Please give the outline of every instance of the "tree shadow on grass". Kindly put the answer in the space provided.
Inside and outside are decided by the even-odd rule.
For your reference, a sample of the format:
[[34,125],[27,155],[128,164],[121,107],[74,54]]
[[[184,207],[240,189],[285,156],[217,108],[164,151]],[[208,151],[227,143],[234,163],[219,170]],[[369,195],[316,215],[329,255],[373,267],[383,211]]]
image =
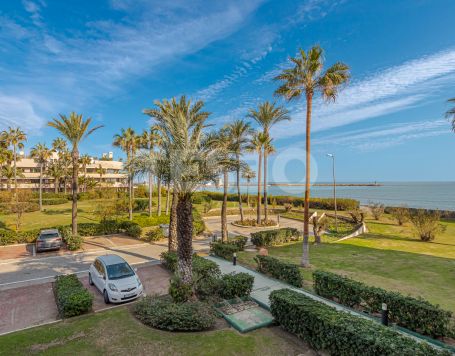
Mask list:
[[431,244],[450,246],[455,247],[455,240],[453,244],[444,243],[433,241],[422,241],[421,239],[409,237],[408,238],[404,237],[400,237],[395,235],[385,235],[377,233],[367,233],[366,235],[360,236],[359,237],[367,240],[370,239],[374,240],[375,239],[391,240],[400,241],[419,243],[432,245]]
[[[64,209],[60,209],[44,210],[43,213],[47,215],[70,215],[72,211],[72,209],[70,208],[66,208]],[[77,211],[78,213],[82,213],[86,212],[85,209],[78,208]]]

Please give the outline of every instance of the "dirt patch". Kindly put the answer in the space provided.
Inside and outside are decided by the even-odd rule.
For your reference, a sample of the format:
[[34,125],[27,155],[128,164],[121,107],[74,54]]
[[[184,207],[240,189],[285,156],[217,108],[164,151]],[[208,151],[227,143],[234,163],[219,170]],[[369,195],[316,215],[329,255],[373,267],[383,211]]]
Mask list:
[[71,341],[83,338],[87,335],[83,332],[79,332],[66,338],[52,341],[52,342],[44,344],[35,344],[30,347],[30,352],[33,353],[39,353],[45,351],[50,348],[61,345],[63,345],[68,342]]

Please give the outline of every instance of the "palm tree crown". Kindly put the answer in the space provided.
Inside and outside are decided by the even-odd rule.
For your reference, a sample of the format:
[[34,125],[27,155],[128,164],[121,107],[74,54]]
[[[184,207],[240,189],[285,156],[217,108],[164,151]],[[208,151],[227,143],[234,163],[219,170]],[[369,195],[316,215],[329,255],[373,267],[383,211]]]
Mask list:
[[269,133],[270,128],[274,125],[280,122],[285,121],[289,121],[290,118],[288,110],[281,106],[277,106],[276,103],[271,103],[267,101],[258,106],[258,110],[250,109],[250,110],[247,116],[255,120],[263,129],[264,133]]

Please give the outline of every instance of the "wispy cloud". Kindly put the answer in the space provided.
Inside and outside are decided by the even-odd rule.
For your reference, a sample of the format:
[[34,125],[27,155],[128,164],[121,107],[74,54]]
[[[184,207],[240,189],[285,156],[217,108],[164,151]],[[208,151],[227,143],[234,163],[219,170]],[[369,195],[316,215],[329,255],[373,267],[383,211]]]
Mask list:
[[[385,69],[363,79],[355,80],[340,93],[336,103],[326,104],[321,99],[315,100],[313,131],[319,131],[350,124],[360,121],[399,111],[414,105],[420,105],[424,100],[429,98],[436,90],[453,80],[455,75],[455,49],[450,49],[430,56],[426,56],[389,68]],[[305,110],[303,101],[291,107],[293,120],[291,124],[292,130],[281,131],[276,133],[282,137],[287,137],[304,133]]]

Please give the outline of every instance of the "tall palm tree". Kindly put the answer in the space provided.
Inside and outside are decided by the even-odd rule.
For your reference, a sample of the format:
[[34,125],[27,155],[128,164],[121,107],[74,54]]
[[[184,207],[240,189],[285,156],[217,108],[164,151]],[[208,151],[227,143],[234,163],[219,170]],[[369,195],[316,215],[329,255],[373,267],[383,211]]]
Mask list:
[[59,190],[60,180],[65,174],[65,172],[63,168],[61,163],[57,161],[53,161],[55,162],[51,162],[47,168],[46,174],[54,179],[54,193],[58,193]]
[[311,146],[310,142],[311,132],[312,104],[314,95],[320,93],[325,101],[335,101],[337,97],[340,87],[348,81],[350,76],[349,72],[349,68],[345,63],[337,62],[325,71],[323,71],[324,63],[322,47],[314,46],[307,53],[301,48],[298,56],[289,58],[293,65],[293,67],[282,71],[275,79],[284,83],[275,91],[275,95],[282,96],[288,101],[301,98],[304,94],[306,101],[306,173],[304,215],[304,238],[302,260],[302,266],[309,266],[309,212],[310,190],[310,158]]
[[271,145],[271,140],[269,136],[263,132],[259,132],[254,135],[249,146],[248,145],[248,150],[258,153],[258,181],[257,208],[257,225],[261,224],[261,181],[262,167],[263,153],[266,148],[268,150]]
[[83,192],[87,191],[87,166],[92,163],[92,158],[86,154],[85,154],[80,157],[79,162],[81,164],[84,175],[84,180],[83,178],[84,185]]
[[[270,129],[279,122],[286,121],[290,120],[289,112],[283,106],[278,106],[274,103],[266,101],[258,106],[257,110],[250,109],[248,116],[256,121],[262,128],[264,134],[270,136]],[[264,215],[265,221],[268,221],[268,202],[267,191],[268,185],[267,178],[268,160],[268,156],[269,152],[264,151],[263,155],[264,167],[264,176],[263,178],[264,182],[263,186],[264,202]]]
[[[113,145],[119,147],[126,153],[127,157],[127,166],[130,167],[131,161],[134,155],[135,151],[137,147],[138,140],[134,130],[131,128],[121,129],[121,134],[114,135]],[[133,174],[131,168],[128,168],[128,177],[129,199],[129,220],[132,220],[133,216],[132,214],[133,208]]]
[[254,132],[249,123],[242,120],[237,120],[227,125],[226,124],[225,129],[227,134],[231,142],[232,146],[232,150],[235,156],[236,162],[235,170],[236,174],[236,180],[237,192],[240,215],[241,222],[243,223],[244,217],[240,187],[241,156],[248,146],[250,141],[250,137]]
[[[4,165],[1,170],[1,173],[2,177],[5,177],[7,182],[7,190],[10,191],[11,191],[11,182],[14,178],[15,177],[15,173],[14,168],[10,165]],[[22,174],[22,171],[19,169],[17,169],[16,173],[19,178]]]
[[1,140],[5,142],[7,146],[13,146],[13,160],[14,164],[13,168],[14,174],[14,182],[15,188],[16,204],[18,201],[17,193],[18,188],[17,183],[17,149],[22,149],[24,146],[23,142],[27,140],[27,137],[24,131],[19,128],[15,128],[9,127],[7,131],[5,129],[1,134]]
[[[159,136],[152,126],[149,130],[144,130],[140,138],[140,142],[141,148],[148,150],[150,157],[152,157],[154,149],[159,139]],[[152,210],[153,188],[153,175],[150,171],[149,176],[149,212],[149,216],[153,215],[152,214]]]
[[[451,119],[452,131],[455,132],[455,106],[454,106],[445,113],[446,118]],[[455,105],[455,97],[448,100],[449,103],[454,103]]]
[[256,173],[248,166],[247,166],[242,169],[242,178],[247,180],[247,194],[246,192],[247,198],[247,205],[248,209],[250,208],[249,193],[249,186],[252,179],[256,178]]
[[52,156],[53,150],[48,148],[45,144],[38,143],[38,144],[34,146],[31,150],[31,157],[38,163],[40,167],[39,190],[39,208],[42,212],[42,187],[43,175],[46,165]]
[[0,146],[0,189],[4,188],[3,187],[3,168],[9,166],[11,166],[11,163],[13,159],[13,155],[12,151],[7,148],[6,143],[5,143]]
[[63,177],[64,191],[65,196],[67,193],[67,181],[70,176],[70,171],[72,159],[71,151],[70,153],[66,148],[65,150],[61,151],[58,153],[59,157],[58,161],[63,170],[63,174],[62,179]]
[[100,125],[90,128],[89,128],[92,121],[91,117],[84,120],[82,116],[72,112],[68,117],[59,113],[59,118],[53,118],[53,120],[48,122],[48,126],[52,127],[59,131],[72,145],[71,155],[72,159],[72,234],[77,236],[77,202],[78,184],[79,162],[79,144],[96,130],[104,126]]
[[96,169],[96,172],[99,176],[100,188],[101,190],[102,184],[102,178],[105,173],[106,175],[106,169],[103,168],[101,164],[100,163]]
[[192,194],[203,182],[215,180],[218,173],[219,163],[216,150],[209,148],[204,139],[205,122],[210,113],[202,111],[204,103],[200,101],[193,104],[183,96],[178,102],[175,98],[170,101],[164,100],[162,102],[156,101],[155,105],[159,108],[143,110],[145,113],[155,118],[157,127],[163,139],[162,145],[165,156],[169,161],[170,177],[175,189],[178,193],[177,214],[177,238],[178,272],[183,283],[192,284],[192,234],[193,230],[192,213]]

